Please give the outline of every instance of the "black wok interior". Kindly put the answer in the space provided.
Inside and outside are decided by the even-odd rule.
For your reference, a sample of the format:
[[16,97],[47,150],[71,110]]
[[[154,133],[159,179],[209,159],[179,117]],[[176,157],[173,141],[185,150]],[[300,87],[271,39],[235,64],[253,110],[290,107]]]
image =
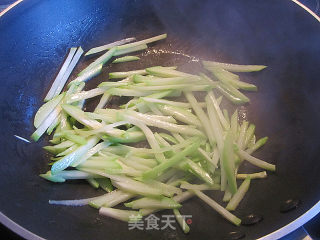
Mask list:
[[[0,133],[1,160],[0,171],[0,211],[25,228],[44,238],[55,239],[223,239],[229,231],[242,230],[248,239],[255,239],[276,230],[290,222],[312,207],[320,198],[319,158],[320,154],[320,67],[320,24],[290,1],[269,0],[187,1],[166,1],[69,0],[32,0],[25,2],[0,19]],[[256,83],[260,91],[248,94],[252,102],[245,106],[249,121],[256,123],[257,137],[269,136],[269,140],[266,146],[254,155],[277,165],[277,172],[264,180],[253,181],[250,190],[235,213],[239,217],[252,213],[261,214],[264,218],[263,222],[250,227],[242,226],[238,228],[223,219],[208,206],[196,198],[186,202],[181,210],[182,214],[193,214],[190,234],[186,235],[179,230],[148,231],[128,230],[128,224],[98,215],[97,210],[89,207],[73,207],[53,206],[48,204],[48,199],[76,199],[96,196],[102,193],[80,181],[61,184],[53,184],[38,177],[39,173],[48,170],[48,156],[41,147],[47,144],[47,138],[43,138],[37,143],[30,144],[17,140],[14,135],[29,138],[33,131],[33,119],[69,48],[81,45],[84,50],[110,42],[132,36],[142,39],[164,33],[168,33],[168,39],[151,45],[149,50],[139,53],[141,61],[110,67],[105,67],[101,75],[87,85],[92,87],[106,79],[108,71],[131,70],[154,65],[176,65],[187,72],[199,72],[199,64],[194,59],[203,59],[248,64],[263,64],[269,67],[259,73],[241,75],[243,80]],[[280,203],[288,199],[301,199],[301,206],[297,209],[285,214],[279,212]],[[82,58],[76,69],[75,74],[93,59]],[[217,200],[221,199],[221,194],[211,195]],[[245,171],[257,170],[247,165]]]

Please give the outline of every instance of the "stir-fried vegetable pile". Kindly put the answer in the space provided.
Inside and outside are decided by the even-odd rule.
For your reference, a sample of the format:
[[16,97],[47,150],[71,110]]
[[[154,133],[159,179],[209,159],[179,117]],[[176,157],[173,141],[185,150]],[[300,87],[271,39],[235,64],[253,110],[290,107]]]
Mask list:
[[[45,99],[46,103],[37,112],[34,119],[34,125],[37,129],[31,136],[36,141],[45,133],[52,134],[51,145],[43,148],[54,155],[51,159],[51,170],[40,176],[53,182],[62,182],[75,179],[85,179],[92,187],[104,189],[107,193],[93,198],[77,200],[49,201],[53,204],[74,205],[89,205],[99,209],[100,214],[127,221],[133,216],[144,216],[163,209],[171,209],[186,233],[189,229],[182,219],[179,212],[182,202],[196,195],[233,224],[240,225],[241,220],[230,212],[235,210],[248,190],[252,179],[267,177],[266,171],[248,174],[237,172],[244,160],[264,170],[275,171],[275,166],[250,155],[266,143],[267,137],[256,140],[254,124],[244,121],[240,124],[236,109],[229,118],[229,111],[220,108],[220,103],[226,99],[238,105],[249,102],[249,98],[241,91],[257,91],[257,86],[241,81],[236,72],[249,72],[262,70],[266,66],[256,65],[237,65],[202,60],[203,73],[196,75],[180,71],[175,67],[155,66],[137,70],[109,73],[109,81],[102,82],[94,89],[84,91],[85,82],[101,73],[102,67],[113,57],[127,54],[147,48],[146,44],[166,38],[166,33],[149,39],[134,42],[134,37],[89,50],[85,55],[96,54],[107,51],[81,72],[74,80],[70,81],[63,93],[62,90],[83,52],[81,48],[72,48]],[[114,96],[126,97],[127,103],[116,109],[104,108],[108,100]],[[223,191],[226,207],[221,206],[202,191]],[[83,108],[85,100],[101,95],[100,100],[93,112],[85,112]],[[129,55],[112,60],[112,65],[130,61],[138,61],[139,57]],[[194,92],[202,92],[204,97],[200,100],[195,97]],[[128,210],[113,208],[123,203]],[[139,142],[145,142],[145,147],[136,147]]]

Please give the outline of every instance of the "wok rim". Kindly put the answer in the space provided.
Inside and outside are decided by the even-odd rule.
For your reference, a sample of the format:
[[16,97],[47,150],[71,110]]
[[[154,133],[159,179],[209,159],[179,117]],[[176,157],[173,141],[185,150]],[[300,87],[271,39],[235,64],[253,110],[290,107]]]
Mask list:
[[[306,223],[316,216],[320,211],[320,199],[316,204],[303,214],[291,222],[275,231],[272,232],[256,240],[270,240],[279,239],[285,236],[301,227]],[[47,240],[28,230],[22,226],[18,224],[12,220],[7,216],[0,211],[0,223],[15,233],[24,238],[28,240]],[[297,0],[289,0],[296,4],[304,10],[319,22],[320,22],[320,17],[316,15],[313,11],[303,4]],[[8,12],[22,3],[25,0],[17,0],[5,9],[4,9],[2,14],[0,14],[0,18],[7,14]]]

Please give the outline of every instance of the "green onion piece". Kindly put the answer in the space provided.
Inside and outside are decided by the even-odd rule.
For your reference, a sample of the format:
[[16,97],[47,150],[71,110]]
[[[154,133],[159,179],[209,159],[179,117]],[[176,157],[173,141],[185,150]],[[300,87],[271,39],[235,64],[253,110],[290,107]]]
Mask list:
[[139,60],[140,58],[136,56],[123,56],[125,57],[121,57],[116,59],[111,63],[120,63],[134,61]]
[[240,202],[241,201],[248,190],[250,185],[251,180],[250,177],[247,177],[240,186],[238,190],[233,196],[226,207],[226,209],[230,211],[234,211],[236,209]]

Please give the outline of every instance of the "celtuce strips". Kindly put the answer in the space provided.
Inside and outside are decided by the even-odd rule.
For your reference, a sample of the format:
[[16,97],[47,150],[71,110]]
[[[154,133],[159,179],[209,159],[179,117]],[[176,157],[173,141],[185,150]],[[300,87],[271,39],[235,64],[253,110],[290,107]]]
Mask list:
[[[255,152],[264,146],[268,138],[260,138],[254,124],[247,119],[240,124],[238,118],[238,110],[227,111],[225,100],[238,105],[249,102],[249,98],[245,95],[245,91],[257,91],[256,85],[242,81],[240,76],[232,72],[259,71],[266,67],[262,65],[241,65],[207,61],[201,61],[204,67],[203,73],[197,74],[181,71],[179,66],[159,66],[158,64],[143,66],[139,60],[138,68],[120,68],[130,61],[138,61],[141,57],[126,55],[148,48],[147,44],[165,39],[168,35],[164,34],[136,42],[134,38],[124,39],[89,50],[86,55],[105,52],[95,60],[85,59],[91,62],[80,74],[69,82],[65,91],[60,93],[83,52],[81,48],[72,48],[46,97],[46,102],[36,113],[34,123],[36,129],[31,138],[36,142],[45,132],[52,135],[49,146],[43,148],[54,155],[51,159],[51,169],[40,176],[50,182],[61,183],[68,181],[86,181],[90,186],[106,193],[96,197],[71,200],[49,200],[50,204],[73,206],[88,205],[99,210],[101,215],[127,222],[138,221],[144,216],[166,209],[171,209],[184,233],[191,231],[181,213],[190,214],[184,212],[183,202],[194,196],[198,197],[211,207],[219,214],[236,226],[240,225],[241,220],[230,212],[245,204],[242,200],[246,192],[250,191],[249,185],[268,176],[267,171],[275,171],[276,166],[253,156]],[[266,171],[252,173],[243,173],[240,167],[245,161]],[[222,206],[201,191],[222,191]],[[103,80],[91,89],[85,88],[86,82],[101,73]],[[114,106],[115,99],[120,99],[122,106]],[[99,96],[97,103],[90,104]],[[117,71],[112,71],[117,64]],[[118,209],[125,206],[127,210]]]

